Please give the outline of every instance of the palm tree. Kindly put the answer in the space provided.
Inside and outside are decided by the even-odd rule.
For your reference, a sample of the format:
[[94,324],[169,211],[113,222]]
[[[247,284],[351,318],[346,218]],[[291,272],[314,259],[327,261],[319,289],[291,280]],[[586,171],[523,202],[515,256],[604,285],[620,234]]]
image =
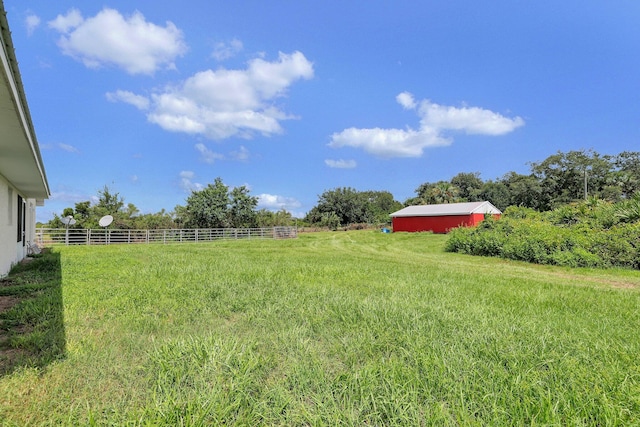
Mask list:
[[459,196],[460,191],[458,187],[446,181],[442,181],[435,184],[435,186],[431,189],[430,194],[431,197],[435,203],[453,203],[459,200],[458,194]]

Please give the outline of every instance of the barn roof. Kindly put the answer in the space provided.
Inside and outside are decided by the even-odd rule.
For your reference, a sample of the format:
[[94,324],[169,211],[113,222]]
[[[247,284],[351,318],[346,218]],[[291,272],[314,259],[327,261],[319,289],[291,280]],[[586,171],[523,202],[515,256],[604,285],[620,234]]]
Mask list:
[[389,215],[393,217],[434,216],[461,215],[468,215],[476,213],[489,214],[501,214],[502,212],[488,201],[482,201],[478,202],[453,203],[441,204],[423,205],[413,206],[409,206]]

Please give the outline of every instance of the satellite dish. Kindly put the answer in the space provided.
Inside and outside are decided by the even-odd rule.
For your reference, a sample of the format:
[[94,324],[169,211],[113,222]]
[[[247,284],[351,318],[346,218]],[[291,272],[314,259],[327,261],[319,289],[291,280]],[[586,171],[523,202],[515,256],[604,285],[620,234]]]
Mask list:
[[110,215],[104,215],[99,221],[99,225],[102,227],[108,227],[113,221],[113,217]]
[[76,221],[72,216],[68,216],[63,218],[62,217],[61,222],[64,224],[68,226],[69,225],[73,225],[77,222]]

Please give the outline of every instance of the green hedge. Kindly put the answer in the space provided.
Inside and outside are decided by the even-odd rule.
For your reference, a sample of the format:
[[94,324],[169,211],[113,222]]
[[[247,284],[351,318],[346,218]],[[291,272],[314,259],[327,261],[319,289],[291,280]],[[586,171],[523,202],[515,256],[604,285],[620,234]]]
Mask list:
[[637,197],[631,200],[616,204],[610,204],[593,200],[579,204],[563,206],[553,211],[541,213],[521,208],[508,208],[500,220],[487,219],[476,228],[459,228],[452,230],[446,245],[446,251],[486,256],[494,256],[543,264],[549,264],[576,267],[597,267],[601,268],[618,267],[640,269],[640,223],[635,216],[626,214],[640,199]]

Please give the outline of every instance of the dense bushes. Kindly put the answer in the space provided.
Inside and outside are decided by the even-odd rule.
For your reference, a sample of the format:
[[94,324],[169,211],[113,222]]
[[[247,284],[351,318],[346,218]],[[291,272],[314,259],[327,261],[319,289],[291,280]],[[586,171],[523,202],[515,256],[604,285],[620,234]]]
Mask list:
[[543,264],[550,264],[577,267],[622,267],[640,269],[640,196],[614,204],[593,199],[581,203],[563,206],[552,211],[541,213],[525,208],[509,207],[500,220],[488,218],[476,228],[459,228],[451,231],[446,247],[447,251],[465,253],[475,255],[494,256]]

